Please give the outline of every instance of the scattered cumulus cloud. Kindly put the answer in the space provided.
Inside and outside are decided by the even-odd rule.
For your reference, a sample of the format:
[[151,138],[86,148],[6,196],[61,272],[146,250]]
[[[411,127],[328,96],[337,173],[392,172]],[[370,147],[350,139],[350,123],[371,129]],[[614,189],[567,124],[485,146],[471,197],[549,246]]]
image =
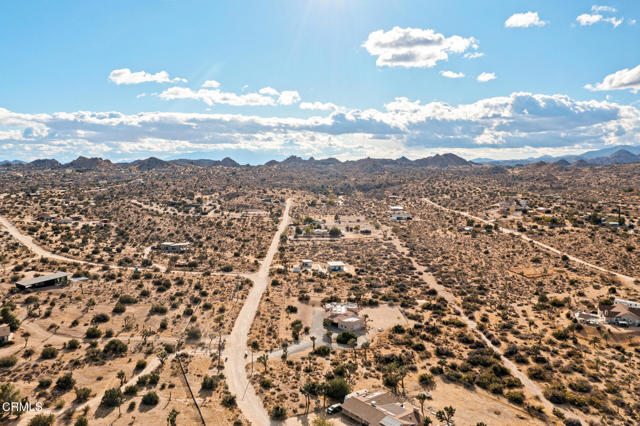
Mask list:
[[474,59],[479,58],[484,56],[484,53],[480,52],[468,52],[463,55],[463,57],[466,59]]
[[109,80],[118,85],[126,84],[127,85],[144,83],[148,82],[163,83],[175,83],[180,82],[187,83],[186,79],[177,77],[172,79],[167,71],[161,71],[154,74],[143,71],[133,72],[128,68],[127,68],[113,70],[109,75]]
[[471,49],[478,50],[478,41],[474,38],[455,35],[448,37],[431,29],[405,28],[395,27],[389,31],[380,30],[370,33],[367,40],[363,43],[363,47],[373,56],[377,56],[376,66],[401,67],[409,68],[413,67],[430,68],[435,66],[440,61],[447,61],[449,54],[461,54]]
[[220,89],[220,83],[211,80],[204,83],[202,88],[195,90],[187,87],[175,86],[169,88],[157,95],[160,99],[169,100],[189,99],[201,101],[210,107],[216,104],[221,104],[235,106],[263,106],[292,105],[298,103],[301,99],[298,91],[287,90],[280,92],[270,87],[261,88],[258,93],[243,93],[239,94],[231,92],[225,92]]
[[445,71],[441,71],[440,74],[444,77],[452,79],[457,79],[465,77],[463,76],[465,75],[461,72],[455,73],[457,72],[447,70]]
[[496,77],[495,73],[482,72],[482,73],[477,76],[477,81],[482,82],[488,82],[488,81],[496,79]]
[[591,7],[591,11],[596,12],[601,12],[616,13],[617,11],[617,9],[613,7],[609,6],[598,5],[594,5]]
[[592,91],[626,90],[630,90],[634,93],[638,93],[640,90],[640,64],[634,68],[630,69],[623,69],[608,75],[604,78],[602,82],[594,84],[588,84],[584,87]]
[[548,22],[540,20],[538,12],[532,12],[530,11],[525,13],[518,13],[514,14],[507,19],[504,24],[506,28],[525,28],[533,26],[539,26],[537,27],[545,26]]
[[324,115],[303,118],[287,116],[275,117],[235,114],[164,112],[145,112],[126,114],[116,111],[98,112],[84,111],[43,114],[23,114],[0,108],[0,158],[70,158],[79,154],[105,156],[113,159],[141,157],[151,155],[173,156],[178,154],[240,150],[349,158],[398,156],[410,153],[415,157],[435,152],[464,152],[473,156],[485,156],[489,152],[528,152],[544,150],[557,151],[615,144],[635,144],[640,137],[640,112],[636,107],[605,101],[577,101],[565,95],[547,95],[517,92],[507,96],[482,99],[472,103],[455,105],[439,102],[424,103],[406,98],[396,98],[379,109],[339,109],[320,103],[299,104],[301,108],[311,107],[327,111]]
[[206,80],[202,85],[203,88],[216,88],[220,87],[220,83],[218,81],[214,80]]
[[325,103],[316,101],[317,102],[301,102],[299,105],[300,109],[307,110],[330,111],[345,110],[345,108],[340,107],[334,103],[328,102]]
[[576,17],[576,21],[582,26],[591,26],[600,22],[605,22],[611,24],[615,29],[624,22],[624,17],[609,16],[607,15],[617,12],[617,9],[613,7],[604,5],[594,5],[590,8],[592,13],[585,13]]
[[279,92],[275,89],[271,87],[265,87],[259,90],[259,94],[273,96],[278,96],[279,94]]

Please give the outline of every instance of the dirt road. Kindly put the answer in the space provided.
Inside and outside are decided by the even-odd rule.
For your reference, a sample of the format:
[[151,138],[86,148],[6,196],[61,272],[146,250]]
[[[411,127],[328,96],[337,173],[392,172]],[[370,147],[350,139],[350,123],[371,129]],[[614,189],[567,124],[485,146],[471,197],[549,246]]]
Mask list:
[[[474,331],[483,341],[487,346],[500,355],[501,361],[514,377],[519,379],[528,393],[538,398],[547,411],[547,415],[552,416],[552,410],[557,407],[545,398],[539,386],[520,371],[514,363],[502,355],[502,351],[498,347],[494,346],[486,336],[477,330],[477,325],[475,321],[465,316],[459,302],[453,294],[445,287],[439,284],[433,275],[427,271],[425,267],[417,262],[414,257],[409,254],[409,250],[401,244],[400,240],[391,231],[392,241],[397,250],[413,263],[412,264],[421,275],[423,279],[429,286],[437,291],[439,296],[443,297],[448,303],[457,308],[461,315],[460,316],[470,329]],[[570,417],[577,417],[584,421],[583,417],[580,413],[572,412],[561,409],[566,414]]]
[[258,272],[249,276],[254,283],[237,318],[231,333],[227,338],[223,355],[225,359],[224,372],[230,392],[236,396],[237,404],[247,420],[254,425],[270,425],[269,417],[247,376],[245,368],[246,362],[244,355],[248,350],[247,343],[248,334],[258,308],[262,295],[268,284],[270,266],[277,251],[280,240],[280,235],[285,231],[289,221],[289,214],[292,200],[288,199],[277,231],[273,238],[266,256],[262,262]]
[[[526,241],[534,244],[545,250],[561,256],[563,255],[567,256],[570,260],[598,271],[616,276],[623,285],[633,288],[636,288],[634,277],[627,276],[590,263],[582,259],[575,257],[570,254],[538,241],[531,238],[526,235],[514,230],[500,227],[499,231],[505,234],[511,234],[519,237]],[[478,217],[466,212],[450,209],[440,205],[424,197],[423,201],[438,209],[463,216],[485,224],[494,224],[491,221]]]

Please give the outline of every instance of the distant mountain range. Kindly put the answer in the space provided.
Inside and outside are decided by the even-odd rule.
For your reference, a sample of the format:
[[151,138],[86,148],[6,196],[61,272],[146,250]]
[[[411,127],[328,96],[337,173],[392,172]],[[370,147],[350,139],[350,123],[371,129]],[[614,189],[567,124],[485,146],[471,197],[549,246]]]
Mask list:
[[[138,160],[128,163],[113,163],[109,160],[81,156],[69,163],[63,164],[54,159],[38,159],[29,163],[7,161],[0,163],[0,166],[39,170],[48,169],[102,170],[120,168],[134,168],[142,171],[146,171],[187,165],[205,167],[242,167],[239,163],[228,157],[221,160],[200,159],[195,160],[189,159],[180,159],[167,161],[152,157],[142,160]],[[376,159],[368,158],[352,161],[343,162],[334,158],[317,160],[312,157],[306,160],[296,156],[291,156],[281,161],[272,160],[264,164],[263,167],[297,168],[302,167],[325,167],[340,166],[360,169],[364,171],[378,171],[390,167],[412,167],[435,168],[460,167],[471,167],[471,163],[458,156],[449,153],[415,160],[410,160],[404,157],[395,160],[391,159]]]
[[[615,146],[599,150],[586,152],[579,155],[570,155],[557,157],[547,156],[515,160],[494,160],[486,158],[480,158],[468,161],[454,154],[449,153],[413,160],[403,157],[396,159],[382,159],[366,158],[357,160],[341,161],[335,158],[329,158],[317,160],[312,157],[306,160],[297,156],[291,156],[281,161],[273,160],[266,162],[262,167],[275,167],[292,169],[312,167],[316,168],[341,167],[360,170],[364,172],[375,172],[394,167],[442,168],[457,167],[470,167],[476,165],[482,165],[505,166],[509,167],[539,163],[549,163],[561,166],[568,166],[572,165],[577,167],[631,163],[640,162],[640,146]],[[172,167],[187,166],[212,167],[252,167],[241,165],[229,157],[220,160],[202,159],[179,159],[166,161],[153,157],[126,163],[112,163],[109,159],[80,157],[70,162],[63,164],[54,159],[40,159],[27,163],[19,160],[11,161],[0,161],[0,167],[6,167],[41,170],[46,169],[105,170],[120,168],[132,168],[142,171],[147,171]]]
[[560,165],[569,165],[574,164],[578,166],[624,164],[629,163],[640,162],[640,146],[619,145],[597,150],[589,151],[579,155],[553,156],[530,157],[530,158],[514,160],[494,160],[486,158],[479,158],[470,161],[477,164],[487,164],[503,166],[510,166],[525,165],[539,162],[554,163]]

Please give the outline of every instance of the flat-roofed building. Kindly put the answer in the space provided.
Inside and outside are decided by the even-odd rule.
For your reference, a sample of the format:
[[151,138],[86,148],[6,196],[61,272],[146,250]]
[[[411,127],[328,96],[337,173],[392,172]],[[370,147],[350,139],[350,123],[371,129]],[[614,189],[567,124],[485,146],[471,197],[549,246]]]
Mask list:
[[327,264],[329,273],[330,272],[341,272],[345,271],[345,265],[343,262],[339,261],[328,261]]
[[16,287],[22,290],[51,286],[59,286],[66,285],[71,274],[64,272],[55,273],[41,276],[23,280],[17,282]]
[[190,243],[186,242],[180,243],[167,242],[163,242],[160,246],[161,250],[171,252],[182,252],[187,251],[190,247]]

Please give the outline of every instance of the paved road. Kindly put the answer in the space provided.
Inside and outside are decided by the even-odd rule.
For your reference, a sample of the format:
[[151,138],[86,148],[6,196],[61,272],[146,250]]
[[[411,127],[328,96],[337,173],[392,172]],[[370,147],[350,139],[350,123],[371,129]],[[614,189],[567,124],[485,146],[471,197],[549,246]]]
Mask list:
[[234,325],[233,330],[226,340],[223,356],[226,360],[224,367],[224,372],[230,392],[236,396],[237,405],[247,420],[254,425],[270,425],[270,420],[261,400],[250,383],[245,369],[246,361],[244,355],[248,350],[247,344],[248,334],[256,313],[262,296],[268,284],[270,266],[277,251],[280,240],[280,236],[286,229],[290,219],[289,214],[292,201],[287,199],[285,207],[279,227],[273,238],[266,256],[262,262],[258,272],[249,276],[253,280],[254,284],[247,297]]
[[[500,227],[499,231],[505,234],[511,234],[520,237],[525,241],[530,242],[546,250],[555,254],[568,256],[567,257],[572,261],[583,265],[603,273],[611,274],[615,276],[620,280],[622,284],[631,288],[636,288],[635,282],[635,278],[621,274],[593,264],[572,255],[533,239],[526,235],[517,231],[506,228]],[[477,221],[486,224],[494,224],[491,221],[478,217],[466,212],[450,209],[440,205],[424,197],[423,200],[434,207],[444,211],[460,215]]]
[[[445,287],[439,284],[433,275],[428,272],[424,266],[420,264],[409,254],[409,250],[403,246],[397,236],[391,232],[392,237],[392,241],[397,250],[413,263],[413,265],[421,275],[423,279],[429,286],[437,291],[439,296],[443,297],[450,304],[458,309],[462,318],[470,329],[476,332],[487,346],[499,354],[502,362],[512,375],[520,380],[527,391],[535,397],[538,397],[541,403],[547,409],[547,415],[552,416],[552,410],[557,407],[545,398],[539,386],[520,371],[514,363],[502,355],[502,351],[498,347],[494,346],[488,338],[478,330],[476,322],[465,315],[463,310],[453,294]],[[577,417],[583,420],[582,415],[573,411],[569,413],[560,409],[571,417]]]

